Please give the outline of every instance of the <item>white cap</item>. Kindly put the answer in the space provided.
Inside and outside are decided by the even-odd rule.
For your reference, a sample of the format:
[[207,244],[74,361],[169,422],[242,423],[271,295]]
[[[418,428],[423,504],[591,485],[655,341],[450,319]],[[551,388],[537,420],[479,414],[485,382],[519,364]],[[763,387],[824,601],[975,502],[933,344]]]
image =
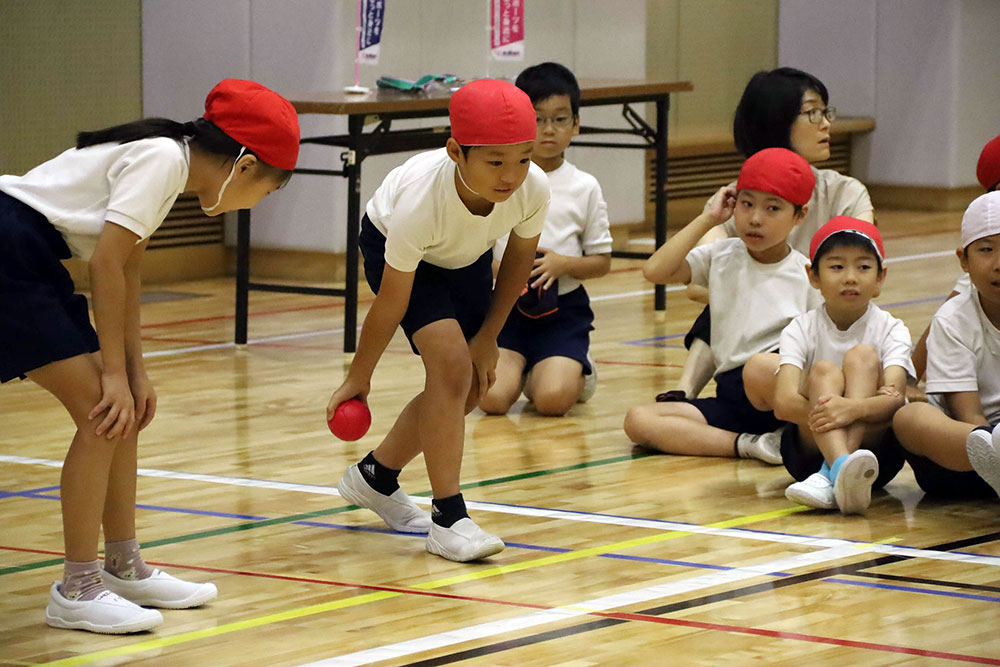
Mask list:
[[974,241],[991,235],[1000,235],[1000,191],[993,191],[980,196],[971,203],[963,215],[961,228],[962,240],[962,247],[965,248]]

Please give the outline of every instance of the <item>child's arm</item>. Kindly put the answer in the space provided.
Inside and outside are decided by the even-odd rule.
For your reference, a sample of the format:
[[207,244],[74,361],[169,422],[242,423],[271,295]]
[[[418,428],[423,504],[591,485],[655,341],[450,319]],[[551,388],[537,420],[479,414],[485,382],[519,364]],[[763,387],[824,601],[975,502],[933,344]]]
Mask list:
[[691,279],[691,269],[685,258],[703,236],[713,228],[725,222],[734,212],[736,200],[736,190],[725,186],[719,191],[718,196],[713,198],[713,203],[709,210],[705,211],[673,236],[648,259],[643,267],[643,274],[646,279],[655,283],[688,283]]
[[786,363],[779,367],[775,390],[775,395],[773,404],[775,417],[781,420],[798,424],[807,424],[810,407],[808,398],[802,395],[800,391],[802,376],[802,368]]
[[606,275],[610,269],[611,261],[611,253],[606,253],[576,257],[561,255],[550,250],[538,247],[538,251],[544,255],[535,259],[530,275],[534,280],[530,286],[534,288],[540,286],[544,289],[548,289],[560,276],[568,275],[578,280],[583,280],[600,277]]
[[498,272],[489,310],[482,326],[469,342],[470,353],[478,380],[478,400],[482,400],[495,380],[495,371],[499,353],[496,340],[527,280],[534,258],[539,235],[528,238],[523,238],[511,232]]
[[384,269],[380,288],[363,324],[356,353],[346,377],[340,387],[332,394],[327,407],[327,418],[331,419],[337,407],[345,401],[356,397],[366,401],[374,368],[394,334],[407,309],[415,273],[396,270],[386,263]]
[[965,423],[979,425],[990,425],[985,416],[979,396],[977,392],[971,391],[969,392],[958,392],[945,394],[945,402],[952,416],[957,420]]
[[[821,433],[847,426],[858,421],[877,424],[889,422],[894,414],[905,403],[906,371],[901,366],[890,366],[884,370],[885,385],[875,395],[862,398],[849,398],[841,396],[825,396],[819,399],[809,415],[809,427],[815,433]],[[883,391],[889,387],[893,391]]]
[[148,244],[148,239],[133,247],[124,268],[126,293],[125,331],[124,336],[126,370],[130,389],[133,396],[135,408],[135,419],[138,430],[142,430],[151,422],[155,415],[157,398],[154,388],[145,371],[142,353],[140,322],[141,277],[140,268],[141,259]]
[[[92,420],[104,414],[95,430],[96,435],[105,435],[109,439],[121,437],[131,429],[135,420],[135,403],[129,383],[126,343],[129,313],[134,312],[138,316],[138,295],[129,293],[126,278],[126,269],[139,238],[136,234],[114,223],[106,222],[103,228],[88,266],[91,283],[94,316],[100,347],[101,369],[101,399],[87,416]],[[136,299],[134,304],[129,304],[130,297]]]

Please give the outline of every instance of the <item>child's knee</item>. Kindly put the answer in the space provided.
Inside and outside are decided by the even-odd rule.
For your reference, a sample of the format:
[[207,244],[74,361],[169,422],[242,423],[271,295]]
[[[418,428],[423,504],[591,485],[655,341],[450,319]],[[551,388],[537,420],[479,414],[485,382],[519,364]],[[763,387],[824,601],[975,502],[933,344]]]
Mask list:
[[824,360],[815,362],[809,372],[809,385],[812,386],[821,383],[826,383],[832,381],[843,381],[843,371],[840,366],[833,362]]
[[579,393],[579,388],[555,387],[543,387],[535,390],[532,401],[537,411],[545,416],[564,416],[575,403]]
[[443,392],[450,396],[466,398],[471,390],[474,371],[468,351],[460,348],[437,356],[432,360],[426,362],[427,377],[426,382],[427,388],[433,388]]
[[487,414],[492,415],[504,415],[509,411],[516,399],[495,390],[495,385],[479,403],[479,407]]
[[844,371],[868,370],[880,368],[880,359],[877,351],[869,345],[864,344],[860,344],[853,347],[845,353],[844,360]]

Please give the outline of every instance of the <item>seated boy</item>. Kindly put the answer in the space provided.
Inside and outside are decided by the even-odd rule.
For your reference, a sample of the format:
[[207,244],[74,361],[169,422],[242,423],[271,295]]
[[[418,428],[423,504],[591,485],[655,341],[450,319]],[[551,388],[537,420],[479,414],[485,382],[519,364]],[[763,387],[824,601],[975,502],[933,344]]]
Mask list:
[[773,409],[778,418],[795,424],[782,432],[781,445],[782,462],[796,480],[786,491],[786,498],[818,509],[838,509],[846,514],[863,512],[869,505],[873,483],[878,489],[898,474],[904,460],[889,428],[893,414],[902,406],[907,377],[914,375],[910,360],[911,338],[904,323],[870,302],[879,295],[887,271],[883,268],[884,250],[879,230],[870,222],[839,215],[820,228],[811,240],[809,280],[822,294],[825,305],[795,318],[782,332],[779,354],[756,355],[747,363],[744,374],[748,398],[759,410]]
[[929,403],[912,403],[900,409],[893,418],[893,426],[920,487],[929,494],[950,497],[996,497],[1000,492],[1000,430],[993,429],[1000,419],[1000,191],[979,196],[966,210],[962,222],[962,248],[957,250],[959,261],[972,282],[970,290],[945,302],[933,317],[927,341],[927,391]]
[[[525,69],[514,83],[529,95],[538,119],[538,132],[531,160],[546,172],[552,196],[526,293],[511,312],[498,338],[500,355],[496,371],[497,380],[479,406],[488,414],[505,414],[524,391],[542,415],[563,416],[578,401],[587,401],[596,387],[596,370],[589,354],[589,337],[594,317],[582,280],[606,275],[610,268],[611,238],[605,202],[597,180],[564,159],[564,152],[579,131],[580,89],[572,72],[560,64],[548,62]],[[499,260],[508,244],[506,236],[498,241],[494,252]],[[538,309],[527,303],[532,296],[544,306]]]
[[[780,435],[773,433],[782,424],[772,412],[758,410],[748,401],[743,388],[743,366],[752,355],[777,349],[781,331],[794,318],[820,304],[819,294],[810,285],[806,274],[807,258],[787,245],[788,233],[802,220],[816,180],[806,159],[784,148],[769,148],[753,154],[743,165],[735,188],[722,188],[711,207],[678,232],[649,259],[643,269],[646,278],[655,282],[695,284],[709,288],[710,303],[716,325],[711,331],[711,347],[715,356],[717,393],[714,398],[652,403],[632,408],[625,418],[625,432],[634,442],[676,454],[756,458],[775,465],[780,464]],[[696,247],[697,241],[711,229],[733,216],[739,236]]]

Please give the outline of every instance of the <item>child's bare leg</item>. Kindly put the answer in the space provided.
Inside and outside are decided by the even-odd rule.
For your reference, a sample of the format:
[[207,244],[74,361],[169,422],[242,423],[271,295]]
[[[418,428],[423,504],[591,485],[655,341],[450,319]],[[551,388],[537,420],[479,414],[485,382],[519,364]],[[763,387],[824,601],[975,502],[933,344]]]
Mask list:
[[633,407],[627,414],[624,425],[626,433],[634,442],[669,453],[684,455],[735,457],[735,442],[738,434],[710,426],[700,411],[692,405],[682,402],[656,403]]
[[[849,350],[845,355],[843,363],[844,383],[844,397],[854,399],[861,399],[874,396],[879,387],[882,376],[881,361],[877,352],[871,347],[867,345],[857,345]],[[845,436],[848,453],[855,451],[861,446],[869,426],[859,420],[845,428]]]
[[743,379],[745,392],[750,403],[758,410],[765,412],[772,411],[777,382],[777,372],[780,362],[780,356],[776,353],[760,353],[752,356],[743,367]]
[[909,451],[932,460],[943,467],[956,471],[971,471],[973,468],[969,460],[966,447],[966,439],[977,425],[956,421],[934,406],[926,403],[913,403],[904,406],[897,411],[893,419],[893,429],[898,440]]
[[506,414],[520,395],[523,387],[523,376],[526,360],[524,356],[512,350],[499,348],[499,358],[496,370],[496,380],[494,384],[489,390],[479,406],[486,414],[497,415]]
[[711,379],[715,370],[715,360],[711,349],[706,342],[698,338],[694,338],[688,353],[681,376],[676,386],[678,390],[684,391],[687,398],[696,398]]
[[[845,387],[845,379],[843,370],[835,363],[824,361],[815,363],[810,371],[808,381],[808,398],[813,408],[820,397],[829,395],[838,396],[843,396]],[[836,429],[821,433],[813,433],[813,437],[826,462],[831,465],[841,456],[849,454],[853,451],[849,447],[846,429]],[[804,425],[807,430],[809,425]]]
[[539,413],[549,416],[564,416],[576,402],[582,390],[584,381],[582,363],[567,357],[556,356],[546,358],[538,362],[532,369],[529,381],[530,386],[529,391],[532,397],[532,402]]

